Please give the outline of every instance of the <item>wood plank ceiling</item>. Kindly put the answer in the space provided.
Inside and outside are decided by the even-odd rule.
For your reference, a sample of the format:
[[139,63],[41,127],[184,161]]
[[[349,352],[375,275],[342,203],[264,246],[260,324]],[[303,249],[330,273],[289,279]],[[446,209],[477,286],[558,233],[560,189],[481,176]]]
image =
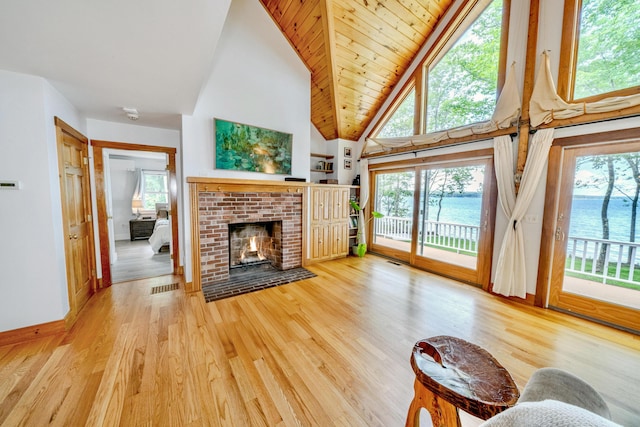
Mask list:
[[260,0],[264,6],[311,72],[311,121],[327,141],[338,138],[354,141],[358,140],[380,107],[410,64],[438,21],[454,0]]

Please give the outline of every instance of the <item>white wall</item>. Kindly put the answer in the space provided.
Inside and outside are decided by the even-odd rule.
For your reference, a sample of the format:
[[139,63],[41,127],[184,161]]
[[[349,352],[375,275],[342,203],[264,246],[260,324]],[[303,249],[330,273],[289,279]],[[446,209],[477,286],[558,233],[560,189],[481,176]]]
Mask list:
[[42,78],[0,70],[0,145],[3,154],[0,158],[0,180],[19,180],[22,184],[22,190],[0,190],[0,269],[2,276],[0,283],[0,332],[62,319],[69,310],[67,293],[60,195],[54,122],[54,116],[58,116],[79,131],[83,130],[81,116],[51,85]]
[[[184,177],[197,176],[268,180],[283,180],[284,176],[215,169],[213,118],[228,120],[293,134],[292,165],[292,176],[310,179],[310,73],[259,2],[250,0],[233,0],[217,48],[211,76],[200,97],[193,115],[182,117],[182,148]],[[190,235],[185,235],[185,280],[191,281]],[[186,208],[182,224],[189,231],[190,218]],[[188,201],[188,189],[185,185],[184,196]]]

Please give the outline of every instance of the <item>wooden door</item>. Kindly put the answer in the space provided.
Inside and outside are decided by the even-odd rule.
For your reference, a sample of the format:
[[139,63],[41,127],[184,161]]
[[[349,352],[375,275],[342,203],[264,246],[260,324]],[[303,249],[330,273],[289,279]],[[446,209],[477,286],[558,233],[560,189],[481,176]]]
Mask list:
[[344,222],[336,222],[331,225],[331,257],[343,256],[347,255],[349,250],[348,223],[343,221]]
[[327,188],[312,188],[311,194],[312,212],[312,222],[323,222],[331,220],[331,190]]
[[56,125],[60,182],[62,205],[68,292],[71,318],[74,319],[95,290],[95,257],[93,243],[93,234],[88,166],[88,143],[87,139],[65,123],[56,118]]
[[334,188],[332,191],[332,221],[348,221],[349,217],[349,206],[350,188]]

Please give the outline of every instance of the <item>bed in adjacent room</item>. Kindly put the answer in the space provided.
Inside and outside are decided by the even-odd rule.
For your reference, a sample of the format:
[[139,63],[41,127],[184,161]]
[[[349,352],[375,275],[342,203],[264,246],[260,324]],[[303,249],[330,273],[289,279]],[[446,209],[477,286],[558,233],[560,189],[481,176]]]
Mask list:
[[171,226],[168,217],[168,212],[165,210],[160,210],[157,214],[157,218],[155,223],[153,232],[149,239],[149,242],[154,252],[158,253],[165,249],[168,251],[171,239]]

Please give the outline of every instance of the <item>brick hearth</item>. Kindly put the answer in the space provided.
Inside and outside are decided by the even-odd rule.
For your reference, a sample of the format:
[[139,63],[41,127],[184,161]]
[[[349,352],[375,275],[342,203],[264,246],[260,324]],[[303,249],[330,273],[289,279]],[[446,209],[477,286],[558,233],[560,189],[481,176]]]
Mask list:
[[282,221],[281,238],[281,268],[285,270],[301,266],[302,254],[302,197],[303,193],[272,192],[199,191],[198,196],[199,237],[200,265],[200,279],[202,285],[223,282],[229,279],[229,249],[228,224]]

